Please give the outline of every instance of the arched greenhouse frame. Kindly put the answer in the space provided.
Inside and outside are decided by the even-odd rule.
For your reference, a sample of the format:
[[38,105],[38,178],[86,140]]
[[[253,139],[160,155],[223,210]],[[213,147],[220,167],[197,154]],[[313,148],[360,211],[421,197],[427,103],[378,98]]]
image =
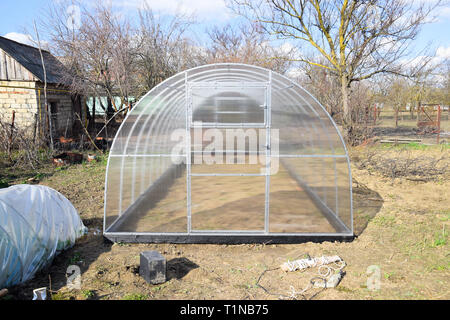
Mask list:
[[130,242],[218,243],[295,243],[307,241],[346,240],[353,238],[352,182],[348,152],[338,128],[328,113],[309,92],[288,78],[270,70],[245,64],[224,63],[201,66],[180,73],[166,80],[147,93],[126,116],[117,133],[110,151],[106,175],[104,217],[104,235],[113,241]]

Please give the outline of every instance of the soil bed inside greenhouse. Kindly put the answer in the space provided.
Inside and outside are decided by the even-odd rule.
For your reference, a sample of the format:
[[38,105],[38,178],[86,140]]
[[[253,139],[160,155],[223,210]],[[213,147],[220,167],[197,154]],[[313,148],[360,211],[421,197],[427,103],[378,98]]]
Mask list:
[[[204,231],[211,230],[218,230],[233,231],[237,230],[250,231],[264,231],[265,212],[265,176],[192,176],[191,181],[191,208],[192,230]],[[270,209],[269,228],[270,232],[289,233],[299,232],[310,233],[318,232],[331,233],[336,231],[302,186],[292,177],[284,166],[280,165],[278,173],[270,177]],[[120,223],[120,227],[114,229],[115,232],[150,232],[154,233],[187,232],[187,218],[186,207],[187,197],[185,172],[178,172],[178,176],[164,194],[156,202],[153,196],[143,201],[130,213],[126,214],[126,218]],[[211,172],[218,168],[211,165]]]

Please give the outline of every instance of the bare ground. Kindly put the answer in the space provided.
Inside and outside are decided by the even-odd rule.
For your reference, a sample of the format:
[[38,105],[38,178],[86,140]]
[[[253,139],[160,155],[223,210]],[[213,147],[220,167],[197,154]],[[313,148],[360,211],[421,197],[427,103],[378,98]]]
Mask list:
[[[257,286],[257,281],[264,270],[275,268],[288,259],[301,258],[305,256],[338,255],[347,263],[345,276],[337,288],[320,291],[314,299],[449,299],[450,260],[449,255],[448,232],[450,217],[450,181],[448,172],[427,182],[409,180],[405,177],[392,179],[370,170],[358,170],[356,159],[352,166],[354,181],[355,229],[358,236],[354,241],[346,243],[335,242],[311,243],[292,245],[236,245],[110,244],[97,231],[102,225],[105,162],[74,165],[44,177],[39,183],[55,188],[67,197],[78,210],[85,224],[90,230],[89,234],[78,241],[74,247],[56,257],[52,265],[27,283],[11,288],[8,298],[19,299],[31,299],[32,289],[44,286],[51,287],[53,299],[278,299],[280,294],[287,294],[291,285],[298,291],[307,286],[311,278],[317,275],[317,268],[302,272],[285,273],[278,269],[266,272],[259,283],[271,293]],[[145,250],[158,250],[167,258],[169,280],[161,285],[149,285],[138,275],[139,265],[139,253]],[[71,263],[81,266],[82,276],[82,290],[69,290],[66,285],[66,269]],[[380,267],[380,290],[368,291],[367,282],[372,275],[366,270],[373,265]],[[448,156],[448,149],[431,148],[423,150],[410,150],[416,156]],[[365,149],[354,149],[351,153],[358,158],[364,154]],[[305,297],[309,298],[320,289],[312,289],[306,292]]]

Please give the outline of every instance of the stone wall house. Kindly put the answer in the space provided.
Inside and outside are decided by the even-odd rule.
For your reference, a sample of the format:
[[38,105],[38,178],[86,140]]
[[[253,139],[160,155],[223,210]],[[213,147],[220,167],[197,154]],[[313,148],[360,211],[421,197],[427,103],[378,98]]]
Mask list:
[[62,73],[64,68],[60,61],[47,51],[42,50],[43,59],[46,72],[48,111],[46,110],[44,100],[44,70],[39,49],[34,47],[13,41],[0,36],[0,119],[4,122],[11,124],[13,110],[15,114],[14,125],[18,128],[28,129],[35,134],[49,133],[50,123],[48,115],[51,113],[52,132],[54,137],[65,136],[72,134],[76,118],[73,112],[78,112],[81,116],[81,97],[72,95],[64,83]]

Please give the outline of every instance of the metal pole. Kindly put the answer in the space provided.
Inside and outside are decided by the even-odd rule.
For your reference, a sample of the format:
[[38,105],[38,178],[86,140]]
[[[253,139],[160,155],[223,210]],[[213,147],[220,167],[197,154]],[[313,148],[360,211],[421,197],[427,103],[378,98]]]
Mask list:
[[185,74],[185,96],[186,118],[186,176],[187,182],[186,180],[187,186],[187,233],[190,234],[192,229],[191,220],[191,143],[190,128],[192,108],[190,104],[190,97],[188,85],[188,76],[186,71]]
[[441,107],[442,106],[438,105],[437,116],[437,144],[439,144],[440,140],[440,129],[441,111]]
[[270,232],[269,226],[270,212],[270,183],[271,165],[272,161],[271,156],[271,98],[272,76],[272,71],[269,71],[269,83],[267,87],[266,98],[266,114],[267,118],[266,129],[266,169],[265,176],[266,174],[265,185],[265,222],[264,229],[266,235]]

